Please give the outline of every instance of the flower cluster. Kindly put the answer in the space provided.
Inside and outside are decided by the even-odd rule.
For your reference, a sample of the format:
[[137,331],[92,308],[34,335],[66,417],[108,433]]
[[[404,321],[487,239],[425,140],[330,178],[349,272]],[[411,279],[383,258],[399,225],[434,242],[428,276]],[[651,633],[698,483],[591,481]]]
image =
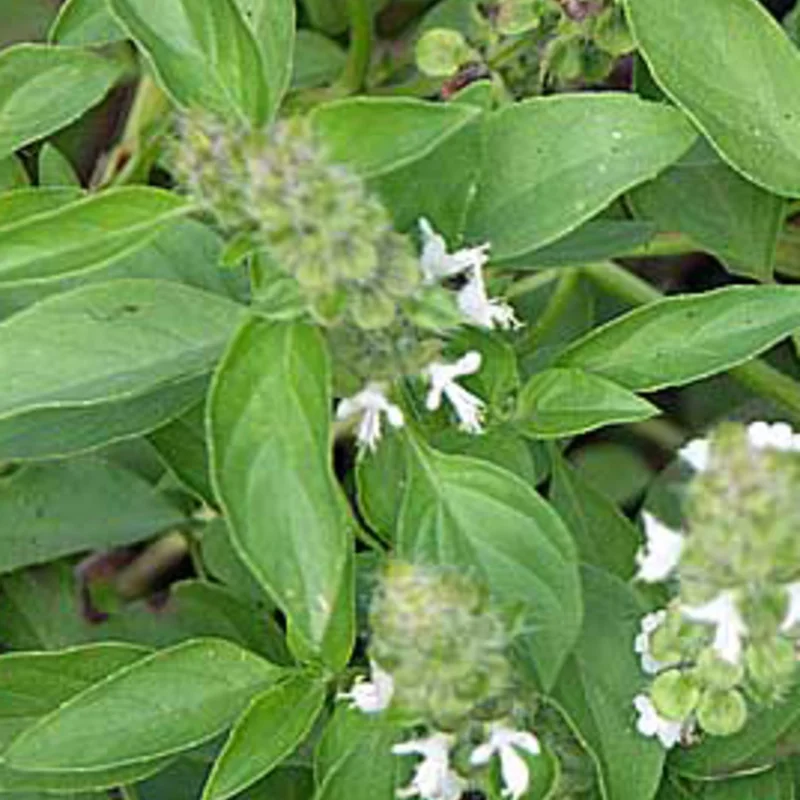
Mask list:
[[729,735],[743,728],[748,716],[748,703],[770,703],[779,700],[792,685],[796,664],[796,642],[800,617],[800,543],[796,537],[800,514],[795,492],[800,478],[800,436],[784,423],[755,422],[749,426],[723,425],[711,438],[690,442],[679,455],[696,473],[689,486],[686,507],[687,531],[674,531],[649,514],[644,515],[646,544],[637,557],[639,581],[656,582],[675,578],[679,592],[667,608],[644,616],[634,646],[645,672],[655,677],[647,693],[635,697],[639,731],[670,747],[698,727],[709,735]]
[[[499,759],[505,797],[517,800],[528,790],[530,778],[526,757],[540,754],[539,740],[529,731],[517,729],[510,721],[514,709],[510,694],[511,670],[506,654],[511,637],[506,623],[491,608],[486,591],[478,583],[450,569],[394,563],[389,566],[373,601],[371,612],[371,680],[359,679],[343,697],[364,714],[390,713],[418,729],[424,727],[426,734],[393,746],[394,755],[422,755],[409,786],[399,792],[398,797],[419,797],[425,800],[458,800],[474,779],[495,757]],[[467,752],[461,772],[455,767],[454,752]],[[481,731],[481,740],[475,741],[475,731]]]

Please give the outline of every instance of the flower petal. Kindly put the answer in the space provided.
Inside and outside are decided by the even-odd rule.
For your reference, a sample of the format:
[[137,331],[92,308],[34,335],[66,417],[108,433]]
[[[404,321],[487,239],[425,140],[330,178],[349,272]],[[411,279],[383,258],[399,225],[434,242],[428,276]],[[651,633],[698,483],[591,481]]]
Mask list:
[[739,611],[734,594],[730,591],[721,591],[712,601],[700,606],[681,606],[683,616],[692,621],[716,625],[716,631],[712,646],[719,656],[728,662],[736,664],[740,662],[743,646],[742,638],[747,634],[747,627]]
[[684,536],[679,532],[672,530],[648,513],[644,512],[643,517],[646,545],[636,554],[636,562],[639,568],[635,579],[651,583],[660,582],[667,578],[678,565],[685,541]]

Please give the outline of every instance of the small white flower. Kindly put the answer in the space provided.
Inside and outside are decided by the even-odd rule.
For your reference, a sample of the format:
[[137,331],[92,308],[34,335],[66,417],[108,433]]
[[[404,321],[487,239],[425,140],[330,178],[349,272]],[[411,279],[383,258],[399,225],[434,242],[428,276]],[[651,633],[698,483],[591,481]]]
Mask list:
[[636,562],[639,568],[635,579],[650,583],[660,582],[666,579],[678,565],[685,542],[683,534],[669,528],[649,513],[644,512],[643,517],[646,545],[636,553]]
[[708,468],[710,452],[710,441],[705,438],[698,438],[690,441],[678,451],[679,457],[693,468],[697,472],[704,472]]
[[712,646],[719,656],[730,663],[739,664],[743,646],[741,641],[747,632],[747,627],[738,609],[733,591],[721,591],[712,601],[700,606],[681,606],[682,615],[691,621],[711,624],[717,626]]
[[444,238],[435,231],[428,220],[420,217],[418,224],[422,239],[422,251],[420,262],[425,283],[434,283],[445,278],[456,275],[471,269],[480,270],[488,260],[489,244],[484,244],[474,248],[464,248],[449,255]]
[[640,657],[642,669],[648,674],[656,674],[669,665],[659,661],[652,656],[650,648],[650,637],[666,621],[667,613],[664,609],[655,612],[649,613],[642,618],[640,625],[640,632],[634,640],[634,650]]
[[454,740],[452,736],[442,733],[436,733],[424,739],[413,740],[392,746],[392,752],[397,755],[420,754],[424,760],[417,765],[414,776],[409,786],[397,792],[397,798],[419,797],[425,800],[458,800],[466,787],[466,781],[450,768],[449,759],[449,752]]
[[371,451],[375,450],[381,437],[381,423],[380,414],[385,414],[390,424],[396,428],[402,427],[404,423],[403,413],[399,407],[391,403],[386,396],[384,387],[377,383],[369,383],[362,391],[351,397],[343,399],[339,402],[336,411],[336,418],[341,421],[356,416],[361,417],[357,432],[357,440],[359,445]]
[[386,672],[375,662],[371,662],[371,681],[367,681],[362,678],[357,678],[350,691],[338,695],[339,699],[351,699],[351,708],[356,708],[362,712],[368,714],[378,713],[386,709],[390,704],[394,690],[394,683],[391,674]]
[[678,722],[666,719],[660,716],[649,697],[644,694],[637,694],[632,702],[639,715],[636,726],[638,731],[643,735],[649,737],[656,736],[666,749],[670,749],[680,741],[686,722]]
[[482,416],[485,405],[484,401],[456,383],[456,378],[476,373],[480,369],[482,358],[478,351],[470,351],[453,364],[434,362],[428,365],[423,372],[431,384],[426,400],[426,407],[432,411],[438,409],[441,405],[443,395],[447,397],[454,409],[460,421],[460,427],[471,434],[480,434],[482,430]]
[[502,796],[517,800],[528,790],[530,777],[528,765],[517,751],[518,749],[533,755],[540,754],[540,746],[537,738],[531,732],[515,730],[500,723],[491,723],[488,741],[473,750],[470,761],[473,766],[486,765],[495,753],[500,756],[502,778],[505,788]]
[[522,327],[515,315],[514,309],[508,304],[498,299],[489,299],[481,267],[476,266],[472,271],[467,282],[459,291],[457,297],[458,306],[467,319],[472,323],[480,327],[491,329],[498,327],[504,329]]
[[788,631],[800,622],[800,582],[795,582],[785,586],[789,596],[789,605],[786,616],[781,626],[781,631]]
[[789,424],[782,422],[772,424],[762,421],[758,421],[749,425],[747,429],[747,435],[750,445],[757,450],[771,449],[786,452],[800,452],[800,435],[795,434]]

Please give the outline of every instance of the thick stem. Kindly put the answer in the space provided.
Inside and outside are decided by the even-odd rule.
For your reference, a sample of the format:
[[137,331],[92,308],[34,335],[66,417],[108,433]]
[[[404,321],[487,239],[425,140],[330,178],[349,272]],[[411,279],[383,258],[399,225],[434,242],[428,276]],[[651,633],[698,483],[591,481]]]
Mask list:
[[364,88],[372,58],[373,38],[373,17],[372,6],[369,0],[348,0],[348,11],[350,19],[350,47],[348,55],[348,60],[336,86],[346,94],[356,93]]
[[[732,368],[727,372],[731,377],[751,391],[780,405],[795,424],[800,424],[800,385],[786,374],[776,369],[761,359],[754,358],[750,361]],[[613,262],[606,262],[583,267],[582,271],[599,286],[607,292],[632,305],[638,306],[648,304],[665,297],[659,290]]]

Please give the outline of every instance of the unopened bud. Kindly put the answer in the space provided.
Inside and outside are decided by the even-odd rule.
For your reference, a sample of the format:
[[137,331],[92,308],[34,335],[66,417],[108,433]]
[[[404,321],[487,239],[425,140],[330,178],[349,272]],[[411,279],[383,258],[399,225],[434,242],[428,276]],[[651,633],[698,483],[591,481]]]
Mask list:
[[659,714],[668,720],[681,721],[685,719],[693,712],[700,700],[701,694],[694,676],[690,673],[677,670],[670,670],[659,675],[652,684],[650,694],[652,702]]
[[697,708],[697,716],[698,722],[704,731],[709,734],[719,736],[726,736],[735,734],[743,728],[747,720],[748,714],[747,706],[744,698],[738,690],[733,689],[725,691],[709,690],[705,691]]
[[425,32],[417,43],[415,55],[418,68],[424,73],[432,77],[450,77],[456,74],[460,68],[476,58],[476,54],[466,41],[463,35],[455,30],[444,28],[436,28]]

